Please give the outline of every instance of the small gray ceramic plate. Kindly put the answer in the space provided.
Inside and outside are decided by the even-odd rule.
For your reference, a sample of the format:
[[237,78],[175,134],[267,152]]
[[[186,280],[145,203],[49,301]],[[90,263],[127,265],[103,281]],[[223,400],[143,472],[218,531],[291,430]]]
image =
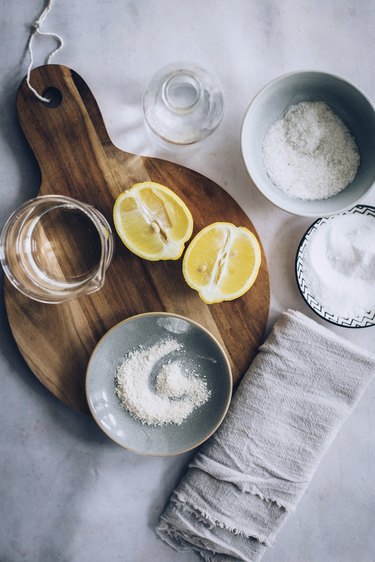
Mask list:
[[[232,377],[229,362],[223,349],[217,340],[204,328],[188,318],[168,313],[147,313],[132,317],[116,325],[106,333],[96,346],[88,364],[86,376],[86,392],[89,408],[94,418],[102,430],[113,440],[127,449],[140,454],[162,456],[179,454],[198,446],[214,433],[224,419],[231,399],[232,389]],[[179,425],[148,426],[133,418],[121,404],[115,392],[115,378],[117,369],[128,352],[140,346],[147,348],[165,339],[172,339],[181,344],[184,364],[204,378],[211,393],[209,400],[201,406],[195,409],[187,419]]]

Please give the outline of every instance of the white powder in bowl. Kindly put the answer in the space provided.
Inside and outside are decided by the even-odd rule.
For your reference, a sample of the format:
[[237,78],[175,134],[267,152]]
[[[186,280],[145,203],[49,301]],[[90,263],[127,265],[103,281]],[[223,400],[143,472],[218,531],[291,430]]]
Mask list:
[[303,102],[289,107],[283,118],[270,127],[263,141],[263,158],[266,171],[275,186],[292,197],[307,200],[325,199],[338,193],[347,187],[355,178],[360,162],[360,158],[357,146],[348,128],[326,103],[319,101]]
[[[172,338],[160,342],[147,349],[137,349],[130,351],[117,370],[116,377],[116,392],[122,404],[133,417],[148,425],[160,426],[173,423],[179,425],[192,413],[194,409],[204,404],[210,396],[206,381],[195,373],[188,373],[181,366],[179,361],[169,357],[171,353],[181,350],[182,345]],[[152,380],[152,374],[159,364],[161,362],[154,382]]]
[[162,366],[156,378],[156,391],[159,396],[172,399],[184,397],[188,397],[191,403],[192,409],[201,405],[207,401],[208,396],[207,383],[193,372],[189,374],[184,371],[179,362],[175,362],[167,363]]
[[362,317],[367,314],[371,314],[375,309],[375,217],[356,213],[336,216],[324,223],[313,233],[306,251],[303,270],[304,280],[310,294],[331,314],[349,319]]

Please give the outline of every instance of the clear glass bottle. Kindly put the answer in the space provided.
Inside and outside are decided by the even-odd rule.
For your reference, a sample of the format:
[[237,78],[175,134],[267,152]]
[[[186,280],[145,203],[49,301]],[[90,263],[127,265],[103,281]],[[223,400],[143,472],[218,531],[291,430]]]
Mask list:
[[160,69],[152,78],[144,94],[143,101],[143,108],[145,120],[151,131],[167,143],[175,145],[189,145],[205,138],[215,130],[222,119],[224,106],[222,90],[218,79],[206,71],[198,65],[190,63],[176,63]]

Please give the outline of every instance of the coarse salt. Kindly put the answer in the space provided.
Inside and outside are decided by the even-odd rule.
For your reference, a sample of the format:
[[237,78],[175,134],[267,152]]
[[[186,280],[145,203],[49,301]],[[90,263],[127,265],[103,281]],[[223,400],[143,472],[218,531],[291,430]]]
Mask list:
[[325,199],[338,193],[347,187],[355,178],[360,162],[360,158],[357,146],[348,128],[326,103],[319,101],[312,101],[290,106],[282,119],[272,125],[265,136],[262,147],[264,164],[267,174],[277,188],[292,197],[307,200]]
[[[206,381],[194,373],[188,373],[183,369],[178,360],[171,358],[170,354],[181,350],[182,346],[176,340],[168,339],[160,342],[147,349],[138,349],[132,350],[118,368],[116,375],[116,392],[121,402],[133,417],[148,425],[160,426],[173,423],[179,425],[192,413],[194,409],[204,404],[210,396]],[[155,381],[151,381],[155,367],[157,370]],[[158,369],[159,361],[162,363]]]

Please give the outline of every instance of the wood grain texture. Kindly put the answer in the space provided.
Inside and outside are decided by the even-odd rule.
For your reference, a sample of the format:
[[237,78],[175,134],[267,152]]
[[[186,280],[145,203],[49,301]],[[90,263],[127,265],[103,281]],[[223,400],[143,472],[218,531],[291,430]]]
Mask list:
[[[262,339],[269,312],[269,278],[266,260],[262,248],[262,265],[256,282],[250,291],[238,300],[207,306],[184,281],[181,270],[181,261],[148,262],[139,258],[128,251],[116,236],[115,254],[108,270],[104,286],[99,292],[60,305],[42,304],[29,299],[18,292],[6,279],[4,286],[6,308],[11,329],[21,352],[33,372],[52,393],[74,409],[84,412],[88,411],[84,390],[85,372],[89,357],[94,347],[103,334],[116,323],[135,314],[151,311],[166,311],[184,315],[202,324],[215,335],[225,348],[232,366],[234,380],[238,381],[251,362]],[[112,208],[117,195],[136,182],[152,180],[172,188],[188,205],[194,218],[194,234],[206,225],[216,221],[228,221],[248,228],[257,234],[249,218],[228,193],[215,183],[202,175],[187,168],[161,159],[138,156],[121,151],[111,142],[95,99],[82,78],[73,71],[61,65],[48,65],[32,70],[31,83],[41,93],[51,86],[63,94],[61,104],[54,108],[48,107],[34,97],[23,80],[17,95],[17,109],[22,128],[40,166],[42,177],[40,194],[64,194],[91,204],[104,214],[113,227]]]

